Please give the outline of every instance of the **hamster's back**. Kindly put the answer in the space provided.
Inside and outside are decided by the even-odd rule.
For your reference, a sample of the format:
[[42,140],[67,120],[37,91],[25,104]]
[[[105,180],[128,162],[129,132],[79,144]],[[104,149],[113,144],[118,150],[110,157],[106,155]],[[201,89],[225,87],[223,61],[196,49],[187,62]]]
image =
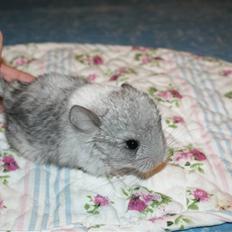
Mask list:
[[58,149],[62,131],[62,117],[64,117],[67,112],[66,108],[69,97],[73,91],[87,83],[84,79],[77,78],[53,73],[54,74],[48,74],[40,77],[31,84],[23,84],[19,82],[13,82],[9,84],[5,84],[4,95],[4,100],[6,120],[6,136],[11,146],[17,150],[21,154],[32,160],[37,160],[41,162],[49,162],[48,157],[54,162],[55,157],[58,159],[56,152]]

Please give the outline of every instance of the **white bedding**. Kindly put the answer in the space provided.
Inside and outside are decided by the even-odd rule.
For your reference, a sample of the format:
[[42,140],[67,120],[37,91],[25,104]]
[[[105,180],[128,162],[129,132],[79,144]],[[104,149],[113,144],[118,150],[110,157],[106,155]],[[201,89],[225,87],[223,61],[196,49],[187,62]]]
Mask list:
[[7,62],[16,67],[36,75],[54,71],[64,74],[81,75],[93,82],[99,82],[110,81],[116,84],[120,84],[126,81],[143,91],[147,92],[157,103],[161,111],[165,133],[168,139],[170,160],[169,165],[157,174],[146,180],[141,180],[133,176],[106,178],[97,178],[77,170],[60,169],[53,166],[41,166],[30,162],[18,156],[8,146],[4,136],[3,114],[1,118],[0,133],[0,230],[19,230],[84,231],[154,231],[173,230],[199,226],[219,224],[225,222],[232,222],[232,64],[222,61],[164,49],[154,49],[82,44],[30,44],[6,47],[4,51],[4,57]]

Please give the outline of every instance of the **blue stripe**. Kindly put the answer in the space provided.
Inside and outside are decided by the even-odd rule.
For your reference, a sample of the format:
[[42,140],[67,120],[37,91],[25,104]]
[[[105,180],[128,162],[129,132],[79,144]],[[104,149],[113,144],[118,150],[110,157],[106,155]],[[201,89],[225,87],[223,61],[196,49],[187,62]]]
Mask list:
[[[56,227],[60,226],[59,225],[59,215],[60,199],[59,194],[60,194],[59,190],[60,186],[59,187],[60,177],[60,169],[57,167],[53,169],[56,170],[57,173],[56,178],[54,184],[54,190],[55,198],[52,200],[55,201],[55,207],[53,210],[53,225]],[[47,59],[46,63],[48,64],[47,67],[48,74],[50,72],[54,72],[54,68],[58,69],[57,63],[58,64],[60,64],[59,55],[58,58],[55,54],[55,51],[49,51],[47,54]]]
[[[225,115],[229,115],[229,113],[226,108],[221,97],[221,96],[218,95],[216,88],[213,81],[209,78],[208,83],[209,81],[209,83],[213,89],[215,93],[215,99],[217,99],[218,100],[219,104],[220,105],[221,105],[225,113]],[[228,121],[227,122],[222,124],[226,127],[232,137],[232,128],[230,123],[232,122]],[[227,168],[227,169],[230,173],[232,176],[231,166],[226,159],[222,159]],[[232,153],[232,147],[231,143],[227,140],[224,140],[225,143],[229,152],[230,151],[231,155]],[[217,127],[219,132],[222,129],[218,127]],[[216,104],[216,101],[212,101],[212,102]],[[217,95],[217,98],[216,97]]]
[[72,210],[71,205],[72,207],[71,203],[71,199],[70,184],[70,171],[69,169],[65,169],[65,187],[66,185],[65,192],[65,210],[66,220],[66,224],[71,224],[72,220],[72,213],[71,215]]
[[[219,105],[221,105],[222,110],[223,108],[224,113],[228,115],[228,113],[225,107],[221,98],[218,94],[214,84],[212,80],[210,79],[209,75],[205,74],[206,80],[209,85],[214,93],[211,98],[208,99],[211,104],[216,111],[217,112],[219,112],[219,108],[218,103],[219,101]],[[218,155],[220,156],[230,174],[232,175],[231,168],[228,164],[224,158],[223,152],[220,152]],[[227,147],[228,151],[230,151],[232,155],[232,148],[232,147],[230,143],[226,140],[227,141],[222,140],[224,141]],[[223,123],[224,125],[228,130],[228,131],[232,132],[229,122],[227,123]],[[204,73],[204,71],[199,64],[196,64],[195,67],[198,67],[200,73]],[[217,126],[217,130],[219,131],[222,129]],[[215,122],[214,119],[214,117],[212,117],[213,121]],[[217,123],[214,124],[215,128],[217,124]],[[216,115],[211,113],[212,116]],[[220,140],[216,139],[217,142],[220,142],[218,141]],[[205,86],[207,87],[206,83]],[[195,62],[192,63],[195,64]],[[203,85],[204,81],[202,84]],[[224,152],[224,149],[223,150]]]
[[46,170],[46,184],[45,199],[45,203],[43,217],[41,225],[41,229],[44,230],[48,229],[47,228],[48,221],[49,217],[50,207],[50,171],[51,173],[50,166],[48,165],[45,166]]
[[[196,77],[193,75],[191,75],[190,71],[188,71],[184,69],[180,69],[181,73],[183,73],[184,77],[183,76],[181,77],[183,80],[188,79],[191,83],[191,81],[197,86],[199,85],[195,80]],[[204,110],[200,104],[199,105],[199,106],[202,110],[204,116],[204,120],[206,125],[206,129],[207,128],[209,132],[210,130],[210,122],[209,120],[207,111]],[[218,149],[220,155],[222,153],[224,149],[223,148],[217,138],[216,139],[214,133],[210,133]],[[205,97],[201,95],[203,94],[202,93],[201,89],[199,92],[198,88],[193,87],[193,89],[195,93],[196,96],[201,96],[200,100],[201,99],[207,106],[208,104],[209,103],[205,101]],[[177,58],[176,60],[180,59],[180,57],[175,57]],[[200,87],[202,84],[203,83],[200,83]],[[214,172],[214,170],[211,171]],[[184,58],[183,59],[184,61]],[[215,173],[214,174],[215,176]]]
[[[198,62],[195,67],[198,67],[200,73],[204,73],[206,77],[206,80],[210,87],[211,87],[212,91],[215,94],[213,94],[211,99],[208,100],[212,100],[213,105],[217,108],[218,111],[216,112],[219,112],[219,109],[218,104],[220,105],[223,110],[226,115],[229,115],[229,112],[227,110],[221,97],[218,93],[217,89],[214,84],[214,83],[211,79],[209,74],[206,72],[204,72],[204,70]],[[227,128],[231,133],[232,136],[232,128],[228,122],[228,124],[226,123],[225,125]],[[217,102],[219,103],[217,104],[216,102]],[[214,98],[215,100],[212,99]],[[231,150],[231,145],[230,148]]]
[[[66,167],[64,170],[64,180],[65,186],[64,191],[65,205],[64,210],[65,210],[64,214],[66,219],[66,224],[70,224],[72,219],[70,218],[72,217],[71,212],[71,201],[70,184],[70,169],[69,171]],[[70,64],[69,59],[64,59],[67,53],[67,50],[65,49],[61,49],[58,54],[59,54],[59,63],[63,63],[62,67],[63,67],[59,72],[65,75],[66,73],[67,75],[67,71],[70,66]],[[58,68],[60,68],[59,66]]]
[[[212,133],[211,130],[211,125],[210,118],[215,122],[214,118],[216,114],[212,114],[211,112],[207,111],[206,111],[202,108],[200,104],[199,103],[200,108],[201,108],[203,113],[205,116],[205,121],[207,125],[207,128],[213,138],[214,138],[215,144],[217,144],[218,150],[220,155],[221,154],[224,152],[223,146],[215,136],[215,133]],[[209,102],[210,98],[207,99],[207,101],[202,93],[203,89],[201,88],[200,92],[198,89],[198,88],[193,87],[195,94],[196,92],[196,97],[197,95],[201,96],[200,100],[205,103],[205,105],[209,106]],[[197,75],[188,75],[195,84],[195,86],[203,86],[203,81],[200,83],[197,82],[195,76],[198,76],[198,72]],[[215,109],[216,107],[216,112],[219,112],[219,110],[217,106],[214,106]],[[191,73],[194,73],[195,69],[194,71]],[[194,64],[194,62],[191,63]]]
[[[223,148],[221,153],[221,149],[221,144],[220,144],[218,139],[214,137],[214,133],[210,133],[212,136],[215,142],[215,145],[216,143],[219,150],[218,156],[219,155],[220,155],[222,159],[226,166],[231,168],[227,162],[226,164],[226,160],[222,158],[223,150]],[[210,123],[208,119],[207,114],[202,108],[200,104],[199,105],[199,106],[202,110],[204,117],[204,119],[207,125],[207,129],[210,131],[211,131],[209,127]],[[201,91],[198,91],[197,88],[195,88],[193,87],[195,93],[201,95]],[[205,227],[207,228],[203,228],[202,227],[202,231],[212,228],[216,228],[215,231],[217,230],[217,227]],[[190,77],[192,76],[192,78],[191,78],[196,85],[197,87],[198,85],[194,80],[195,75],[189,75]],[[223,211],[223,213],[230,215],[228,216],[232,215],[232,213],[229,211]],[[190,232],[193,231],[197,231],[199,230],[195,228],[196,229],[185,230]],[[184,70],[181,69],[181,71],[184,75],[185,73],[190,74]],[[216,108],[217,108],[215,101],[212,100],[215,109]],[[212,115],[211,113],[212,119],[214,119],[214,114]],[[203,100],[205,103],[205,99],[203,96]],[[179,56],[178,59],[176,56],[176,60],[178,60]],[[187,78],[188,75],[184,76]],[[184,79],[184,77],[180,77],[183,79]],[[228,167],[227,169],[229,171],[230,171]],[[202,85],[202,82],[199,84]],[[218,228],[222,228],[222,225],[221,227]],[[199,229],[200,232],[201,230],[201,229]],[[220,96],[219,99],[221,99]],[[214,89],[215,91],[215,86]],[[206,103],[207,105],[207,102]]]
[[[195,80],[195,76],[191,74],[191,71],[186,71],[185,69],[181,69],[181,71],[186,78],[181,77],[183,80],[188,79],[191,83],[191,79],[195,86],[203,85],[201,84],[203,83],[198,84]],[[207,111],[205,111],[202,107],[200,103],[199,106],[202,110],[204,117],[205,125],[206,123],[208,131],[211,131],[210,124],[210,120],[209,120]],[[204,105],[208,105],[208,102],[206,101],[204,96],[202,96],[202,90],[198,90],[198,88],[193,87],[193,89],[195,93],[196,96],[201,96],[200,99],[201,100],[206,104]],[[218,140],[216,139],[215,138],[213,133],[210,133],[216,142],[216,143],[218,147],[219,152],[220,150],[220,154],[223,150],[223,146],[222,148],[221,144],[218,144]]]
[[[65,168],[65,208],[66,224],[71,224],[72,220],[72,202],[71,198],[70,183],[70,169]],[[64,68],[67,68],[65,69],[63,69],[67,75],[67,70],[71,67],[71,63],[70,59],[66,59],[62,61]],[[69,54],[69,50],[68,52],[66,48],[66,50],[63,50],[62,54],[62,58],[68,54]]]
[[54,226],[58,227],[60,222],[59,214],[60,204],[60,181],[61,181],[60,179],[61,169],[57,167],[56,169],[57,171],[56,179],[54,184],[54,188],[56,197],[55,196],[56,206],[54,212]]
[[32,210],[30,223],[28,229],[30,231],[36,230],[35,229],[37,221],[37,211],[39,207],[39,201],[40,183],[40,165],[36,164],[35,166],[34,186],[33,201],[33,205]]

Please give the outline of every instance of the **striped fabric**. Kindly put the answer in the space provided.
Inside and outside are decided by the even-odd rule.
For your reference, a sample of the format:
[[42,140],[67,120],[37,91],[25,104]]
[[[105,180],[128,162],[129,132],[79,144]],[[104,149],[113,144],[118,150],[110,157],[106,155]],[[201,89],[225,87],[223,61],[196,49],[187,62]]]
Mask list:
[[[35,164],[17,155],[8,145],[4,135],[4,118],[1,114],[0,135],[0,230],[25,231],[36,231],[41,230],[54,231],[154,231],[173,230],[219,224],[226,222],[232,222],[232,65],[224,61],[201,57],[186,53],[163,49],[150,49],[138,47],[109,46],[82,44],[30,44],[8,47],[4,48],[4,56],[7,62],[16,67],[38,76],[44,73],[54,72],[63,74],[83,76],[91,82],[100,82],[111,81],[114,85],[119,85],[126,81],[142,91],[147,92],[153,100],[157,102],[162,115],[164,131],[168,142],[170,154],[170,162],[162,171],[146,180],[141,180],[133,176],[106,178],[91,176],[79,170],[62,169],[52,166]],[[144,196],[154,197],[149,200],[145,200]],[[139,208],[139,204],[143,204],[143,209]]]

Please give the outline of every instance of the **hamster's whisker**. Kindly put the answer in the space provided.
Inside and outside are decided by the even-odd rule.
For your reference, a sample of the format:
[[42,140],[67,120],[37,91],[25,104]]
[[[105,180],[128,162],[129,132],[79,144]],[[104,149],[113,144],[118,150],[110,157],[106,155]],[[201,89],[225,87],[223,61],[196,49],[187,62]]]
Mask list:
[[141,162],[140,164],[139,162],[138,168],[142,170],[148,170],[154,166],[150,163],[152,162]]

